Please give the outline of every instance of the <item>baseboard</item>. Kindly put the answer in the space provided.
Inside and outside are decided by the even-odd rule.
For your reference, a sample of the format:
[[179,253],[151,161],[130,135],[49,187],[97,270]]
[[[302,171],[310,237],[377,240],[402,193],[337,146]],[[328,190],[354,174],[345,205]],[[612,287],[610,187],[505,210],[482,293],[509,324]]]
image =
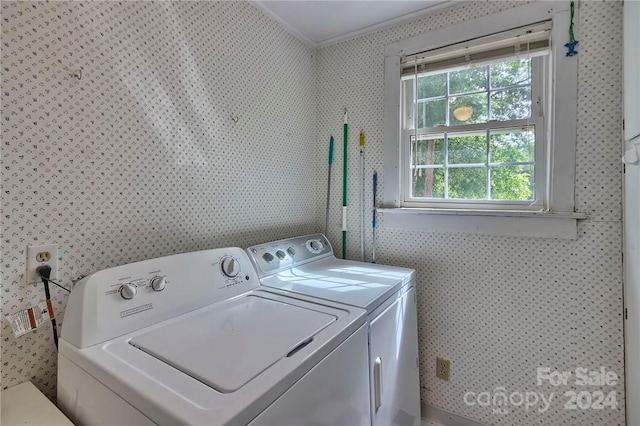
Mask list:
[[422,403],[421,406],[422,417],[425,419],[444,426],[488,426],[484,424],[455,414],[428,404]]

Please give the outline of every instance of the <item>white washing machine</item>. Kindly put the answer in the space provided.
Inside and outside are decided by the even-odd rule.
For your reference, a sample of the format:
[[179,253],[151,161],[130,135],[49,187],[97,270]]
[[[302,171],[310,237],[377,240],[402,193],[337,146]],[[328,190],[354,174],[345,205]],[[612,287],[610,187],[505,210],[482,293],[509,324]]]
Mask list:
[[182,254],[115,267],[88,276],[75,286],[68,301],[59,346],[58,371],[58,405],[77,424],[132,425],[161,424],[170,425],[363,425],[370,424],[366,314],[362,309],[328,302],[320,304],[308,297],[291,297],[290,293],[261,287],[248,255],[240,248],[225,248]]
[[416,426],[420,424],[419,369],[417,328],[417,311],[415,285],[415,271],[410,269],[337,259],[328,240],[320,233],[258,245],[247,249],[258,272],[262,285],[299,294],[318,298],[328,302],[337,302],[348,306],[361,308],[367,311],[370,389],[372,424],[378,426]]

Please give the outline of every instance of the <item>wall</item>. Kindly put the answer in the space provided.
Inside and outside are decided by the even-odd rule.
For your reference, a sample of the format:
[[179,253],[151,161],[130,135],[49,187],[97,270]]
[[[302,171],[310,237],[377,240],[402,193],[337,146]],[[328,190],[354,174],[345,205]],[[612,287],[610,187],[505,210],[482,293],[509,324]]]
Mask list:
[[[403,231],[385,228],[383,219],[377,240],[378,262],[416,268],[418,279],[422,402],[487,424],[504,425],[624,425],[623,343],[621,241],[621,2],[581,2],[576,23],[579,70],[576,207],[589,215],[579,226],[579,237],[576,241]],[[323,229],[326,186],[326,151],[330,134],[336,136],[329,236],[335,247],[340,247],[342,168],[342,109],[347,107],[350,119],[349,176],[348,258],[359,259],[359,197],[358,134],[361,129],[366,132],[366,206],[372,205],[371,180],[372,170],[383,171],[384,46],[391,42],[517,6],[510,2],[463,2],[432,15],[319,50],[317,166],[317,225]],[[502,386],[509,392],[555,392],[556,396],[547,412],[510,406],[507,414],[493,414],[492,407],[467,406],[462,399],[466,392],[492,392]],[[614,387],[537,387],[535,370],[540,366],[562,371],[574,371],[578,367],[613,370],[621,378]],[[617,391],[618,410],[564,410],[564,392],[570,390]],[[447,357],[452,363],[449,383],[435,378],[435,356]],[[367,258],[371,249],[370,213],[366,213]],[[377,193],[382,194],[383,175]]]
[[[336,136],[330,239],[339,248],[342,163],[342,110],[346,105],[350,114],[349,258],[358,258],[358,131],[367,133],[367,205],[371,205],[370,176],[374,169],[382,173],[383,95],[383,48],[390,42],[515,6],[505,2],[464,2],[422,19],[318,50],[317,55],[247,3],[156,3],[138,2],[48,3],[2,2],[2,114],[2,313],[14,312],[44,299],[41,286],[25,285],[26,245],[57,242],[60,246],[60,281],[67,285],[80,276],[118,264],[180,252],[218,246],[247,245],[323,229],[326,186],[326,146],[330,134]],[[422,401],[489,424],[510,425],[546,424],[623,425],[623,381],[616,386],[619,410],[562,410],[564,387],[546,414],[511,408],[508,415],[493,415],[489,407],[467,407],[462,400],[465,391],[491,391],[501,385],[509,391],[535,391],[535,370],[539,365],[561,370],[605,367],[623,375],[622,347],[620,121],[621,3],[581,2],[576,32],[580,41],[576,206],[590,217],[581,223],[577,241],[411,232],[380,228],[377,243],[379,261],[417,268],[419,276]],[[55,394],[55,353],[49,327],[15,340],[2,320],[2,389],[30,379],[51,397]],[[449,383],[434,379],[435,356],[449,357],[452,367]],[[66,294],[54,288],[54,308],[58,317],[63,313]],[[81,66],[85,73],[80,82],[69,75]],[[367,218],[367,253],[372,245]]]
[[[42,285],[25,284],[26,245],[59,243],[60,282],[68,286],[80,276],[115,265],[186,251],[233,245],[245,246],[315,231],[314,156],[312,141],[315,137],[315,59],[311,50],[246,2],[48,2],[2,2],[2,46],[2,313],[10,313],[44,300]],[[56,395],[56,354],[49,326],[15,340],[4,318],[2,322],[2,389],[30,379],[49,396]],[[52,286],[54,310],[60,318],[65,308],[66,293]],[[79,81],[69,75],[82,66],[84,77]]]

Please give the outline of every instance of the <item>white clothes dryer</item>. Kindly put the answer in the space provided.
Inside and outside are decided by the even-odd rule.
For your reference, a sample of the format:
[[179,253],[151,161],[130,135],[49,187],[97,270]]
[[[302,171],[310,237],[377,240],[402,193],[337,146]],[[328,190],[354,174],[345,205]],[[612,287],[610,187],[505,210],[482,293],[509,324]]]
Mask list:
[[300,295],[311,296],[329,302],[336,302],[348,306],[361,308],[367,311],[370,389],[372,424],[378,426],[417,426],[421,423],[420,410],[418,343],[417,332],[417,306],[415,284],[415,271],[411,269],[337,259],[327,238],[321,234],[313,234],[249,247],[247,250],[258,272],[262,285]]

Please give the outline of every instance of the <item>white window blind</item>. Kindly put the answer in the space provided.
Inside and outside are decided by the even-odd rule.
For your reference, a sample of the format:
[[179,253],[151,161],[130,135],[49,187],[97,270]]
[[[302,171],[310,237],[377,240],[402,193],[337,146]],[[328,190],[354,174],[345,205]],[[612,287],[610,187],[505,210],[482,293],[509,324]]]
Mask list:
[[470,40],[422,52],[403,58],[402,63],[402,75],[431,72],[446,69],[490,62],[522,54],[532,57],[548,53],[550,46],[551,21],[547,21],[518,28],[512,30]]

